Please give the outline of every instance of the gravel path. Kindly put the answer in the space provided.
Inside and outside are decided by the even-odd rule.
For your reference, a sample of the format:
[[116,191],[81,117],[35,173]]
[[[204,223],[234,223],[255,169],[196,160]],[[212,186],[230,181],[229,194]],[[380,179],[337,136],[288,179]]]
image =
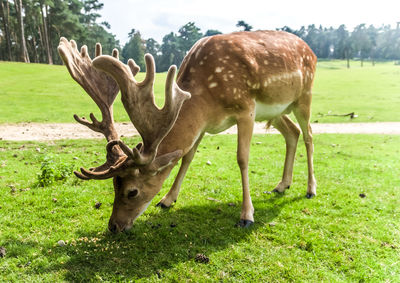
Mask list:
[[[41,123],[21,123],[17,124],[0,124],[0,140],[7,140],[18,141],[29,140],[40,141],[64,139],[80,139],[103,138],[102,135],[92,131],[86,127],[76,123],[45,124]],[[342,123],[320,124],[318,123],[312,124],[313,134],[329,133],[348,134],[400,134],[400,122],[375,122],[373,123]],[[131,123],[116,123],[117,132],[124,136],[132,136],[138,134]],[[276,129],[265,129],[265,123],[256,123],[254,133],[263,134],[267,133],[272,134],[278,133]],[[235,134],[237,130],[235,126],[221,133],[223,134]]]

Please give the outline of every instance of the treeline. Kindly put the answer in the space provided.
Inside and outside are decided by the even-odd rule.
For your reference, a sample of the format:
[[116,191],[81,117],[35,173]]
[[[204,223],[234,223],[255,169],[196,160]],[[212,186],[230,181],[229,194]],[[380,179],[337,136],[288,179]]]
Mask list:
[[278,29],[293,33],[305,40],[317,56],[319,58],[346,59],[349,67],[349,60],[355,58],[360,59],[362,65],[364,59],[370,59],[374,65],[375,60],[400,60],[400,31],[398,22],[396,29],[389,25],[383,26],[378,28],[372,25],[361,24],[355,27],[353,31],[348,31],[345,25],[341,25],[336,29],[332,27],[326,28],[319,26],[318,28],[314,25],[309,25],[307,28],[303,26],[298,30],[294,30],[286,26],[280,29]]
[[[281,30],[295,34],[304,40],[314,51],[318,58],[333,59],[346,59],[349,68],[351,59],[359,59],[362,66],[364,59],[370,59],[374,65],[375,60],[400,60],[400,27],[393,28],[389,25],[378,28],[372,25],[360,24],[351,31],[347,30],[346,25],[341,25],[337,28],[331,27],[327,28],[320,26],[310,25],[296,30],[286,26],[276,30]],[[199,39],[205,36],[221,33],[217,30],[209,30],[202,34],[200,30],[193,22],[190,22],[181,27],[177,33],[172,32],[164,36],[161,44],[157,43],[154,39],[142,39],[139,31],[132,30],[130,34],[130,39],[123,49],[123,56],[126,58],[134,58],[143,67],[143,54],[147,52],[151,53],[155,58],[157,63],[158,71],[166,71],[171,64],[179,65],[185,55],[192,45]],[[252,26],[243,21],[238,21],[237,27],[241,27],[246,31],[252,30]]]
[[103,46],[103,51],[110,53],[114,47],[119,46],[119,43],[111,33],[107,31],[110,27],[107,21],[99,24],[95,21],[101,16],[97,13],[104,5],[97,0],[16,0],[12,1],[4,0],[0,0],[0,60],[30,62],[56,64],[62,64],[57,52],[57,47],[61,36],[74,39],[79,43],[83,42],[89,46],[94,46],[96,42],[101,42]]
[[[186,54],[196,41],[203,37],[222,33],[217,30],[208,30],[204,33],[192,22],[185,24],[176,32],[172,32],[164,36],[161,43],[152,38],[146,39],[142,38],[140,31],[134,29],[128,34],[129,40],[124,46],[120,46],[114,35],[109,32],[110,26],[107,22],[97,23],[99,16],[98,11],[103,8],[103,4],[97,0],[0,0],[0,60],[60,64],[61,62],[56,49],[61,36],[74,39],[80,44],[87,44],[91,53],[96,42],[102,42],[104,52],[109,54],[115,46],[122,51],[121,56],[124,61],[132,57],[143,70],[144,68],[144,53],[151,53],[155,58],[158,71],[166,71],[171,64],[179,65]],[[399,26],[393,29],[390,25],[378,27],[361,24],[349,31],[344,24],[336,28],[311,25],[296,30],[286,26],[276,30],[283,30],[297,35],[306,41],[319,58],[342,59],[349,59],[359,58],[362,64],[364,59],[377,60],[400,60],[400,31]],[[246,31],[252,30],[252,26],[243,21],[238,21],[237,27]]]

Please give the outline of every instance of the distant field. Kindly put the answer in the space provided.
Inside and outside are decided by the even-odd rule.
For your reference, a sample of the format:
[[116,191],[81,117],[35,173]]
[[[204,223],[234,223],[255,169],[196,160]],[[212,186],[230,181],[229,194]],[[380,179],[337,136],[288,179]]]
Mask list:
[[[387,121],[400,121],[400,117],[398,113],[400,102],[400,66],[395,66],[393,62],[379,63],[373,68],[368,61],[362,69],[359,62],[352,62],[351,69],[347,69],[344,61],[320,61],[318,67],[314,90],[313,113],[312,121],[325,122],[340,122],[349,121],[349,117],[342,117],[324,116],[328,114],[345,114],[353,111],[359,116],[352,121],[362,122]],[[95,105],[79,86],[70,77],[65,66],[53,66],[38,64],[31,64],[0,62],[0,123],[35,122],[73,122],[73,113],[88,116],[89,112],[99,113]],[[157,75],[155,89],[157,104],[162,105],[164,91],[165,73]],[[128,117],[123,109],[120,99],[118,97],[115,104],[115,121],[128,121]],[[144,78],[144,74],[140,73],[138,79]]]

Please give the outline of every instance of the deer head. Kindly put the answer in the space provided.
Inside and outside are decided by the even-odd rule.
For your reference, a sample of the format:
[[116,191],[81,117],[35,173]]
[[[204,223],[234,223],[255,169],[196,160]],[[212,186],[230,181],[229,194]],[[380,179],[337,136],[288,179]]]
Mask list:
[[[149,54],[145,54],[146,70],[146,78],[141,82],[137,82],[134,77],[140,69],[131,58],[127,65],[118,60],[118,51],[114,48],[112,56],[101,55],[101,44],[96,44],[96,58],[92,61],[87,52],[87,47],[83,46],[80,53],[74,41],[61,38],[58,50],[71,75],[83,88],[100,108],[103,120],[99,122],[91,112],[90,117],[92,122],[74,115],[75,120],[93,130],[104,134],[108,142],[106,149],[106,162],[100,166],[88,170],[83,168],[78,172],[74,172],[76,176],[84,180],[113,178],[115,196],[112,214],[109,223],[109,229],[113,232],[118,232],[130,229],[134,220],[143,212],[162,186],[162,180],[157,175],[165,169],[178,161],[182,154],[181,149],[161,155],[157,154],[158,146],[174,125],[182,105],[185,100],[190,98],[190,94],[180,89],[174,81],[177,66],[171,66],[168,71],[165,88],[165,105],[161,110],[155,105],[153,89],[155,77],[155,65],[153,57]],[[112,112],[112,106],[118,92],[118,86],[121,92],[121,99],[130,119],[142,137],[142,142],[131,148],[121,141],[115,129]]]

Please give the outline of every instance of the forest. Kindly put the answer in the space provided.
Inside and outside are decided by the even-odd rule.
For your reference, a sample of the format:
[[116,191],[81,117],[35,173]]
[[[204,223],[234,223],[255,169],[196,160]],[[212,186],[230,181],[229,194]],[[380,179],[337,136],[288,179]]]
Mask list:
[[[100,16],[99,12],[103,7],[103,2],[95,0],[0,0],[0,60],[55,64],[62,64],[57,52],[58,41],[61,36],[74,39],[79,43],[94,46],[97,41],[102,44],[104,53],[110,53],[114,46],[121,51],[121,59],[125,61],[130,58],[134,59],[138,65],[144,68],[143,54],[151,53],[155,58],[158,71],[162,72],[167,70],[170,65],[174,64],[179,66],[186,53],[197,40],[203,37],[221,33],[213,28],[204,32],[193,22],[186,23],[176,32],[172,31],[163,37],[162,42],[158,42],[152,38],[143,38],[139,30],[132,28],[130,33],[128,42],[122,45],[110,31],[110,25],[106,22],[99,22]],[[308,43],[318,58],[331,59],[346,59],[350,68],[350,59],[358,59],[363,64],[364,60],[370,60],[373,65],[376,60],[400,60],[400,33],[399,22],[395,28],[387,24],[377,27],[361,23],[351,31],[343,24],[336,28],[313,25],[303,26],[298,30],[285,26],[277,29],[296,34]],[[236,27],[232,27],[232,31],[237,30],[249,31],[253,29],[251,25],[239,19]]]

